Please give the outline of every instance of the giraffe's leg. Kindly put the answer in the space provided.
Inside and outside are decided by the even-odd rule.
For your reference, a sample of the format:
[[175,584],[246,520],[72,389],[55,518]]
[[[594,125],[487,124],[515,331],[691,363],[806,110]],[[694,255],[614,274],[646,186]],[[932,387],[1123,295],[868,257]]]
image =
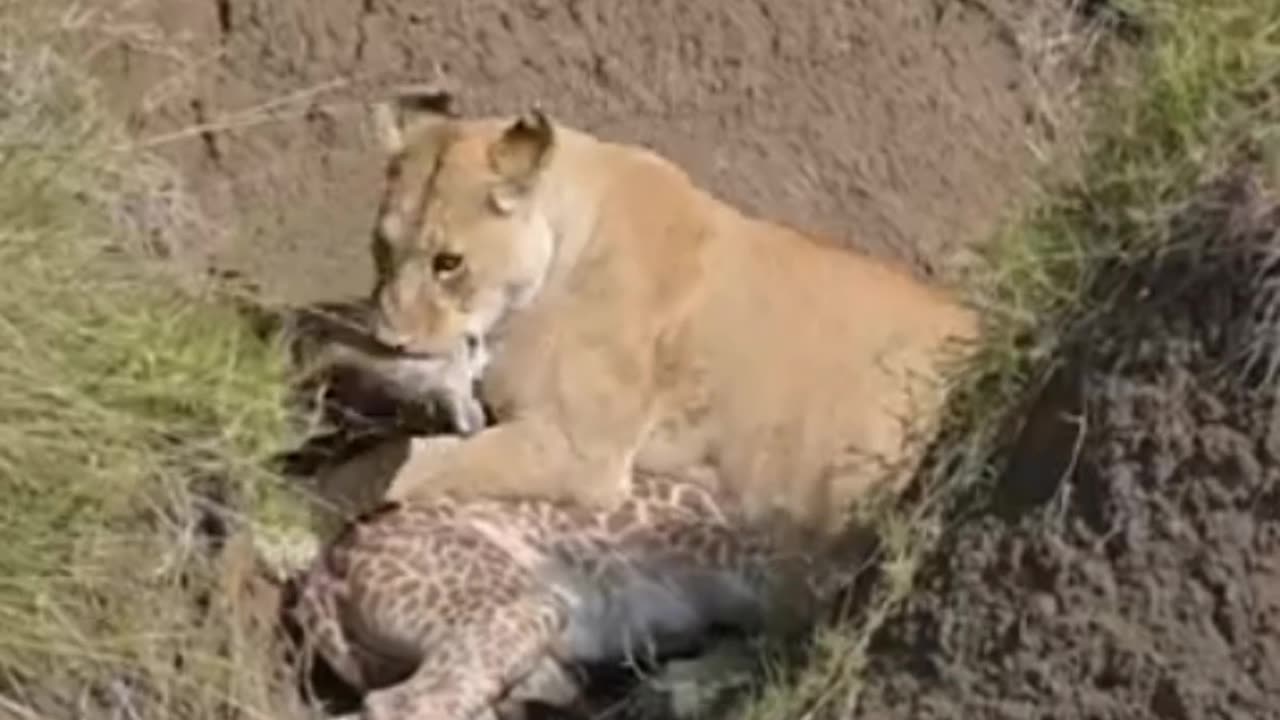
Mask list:
[[363,690],[366,685],[363,671],[356,650],[351,646],[341,623],[337,607],[339,587],[333,580],[321,574],[313,574],[307,579],[293,612],[294,617],[302,631],[303,639],[302,655],[303,659],[303,671],[309,675],[315,654],[319,654],[345,683],[357,690]]
[[[496,717],[496,708],[513,687],[519,687],[535,671],[545,671],[543,664],[550,660],[549,647],[567,621],[565,607],[552,595],[540,593],[528,593],[498,609],[461,620],[454,625],[447,644],[431,649],[413,675],[396,686],[370,692],[365,699],[367,720],[462,720]],[[552,686],[538,686],[549,676],[544,676],[522,690],[546,690]]]
[[525,720],[524,703],[534,701],[560,709],[568,709],[575,706],[581,697],[581,686],[578,679],[556,658],[550,654],[545,654],[539,661],[537,667],[508,692],[506,696],[495,706],[500,720]]

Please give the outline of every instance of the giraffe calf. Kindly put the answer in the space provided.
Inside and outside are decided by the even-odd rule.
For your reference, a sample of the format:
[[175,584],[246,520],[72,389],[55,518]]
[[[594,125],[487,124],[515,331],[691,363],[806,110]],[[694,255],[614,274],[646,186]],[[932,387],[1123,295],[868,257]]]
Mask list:
[[301,581],[299,600],[292,612],[308,642],[347,683],[365,692],[365,720],[455,720],[517,716],[522,701],[535,700],[561,708],[573,704],[580,690],[569,668],[578,663],[622,661],[644,652],[663,654],[689,648],[714,624],[757,632],[776,622],[801,623],[819,595],[812,560],[776,553],[763,536],[734,525],[700,486],[637,476],[629,499],[615,510],[598,513],[548,501],[481,499],[462,502],[444,498],[418,505],[388,503],[353,520],[315,559]]

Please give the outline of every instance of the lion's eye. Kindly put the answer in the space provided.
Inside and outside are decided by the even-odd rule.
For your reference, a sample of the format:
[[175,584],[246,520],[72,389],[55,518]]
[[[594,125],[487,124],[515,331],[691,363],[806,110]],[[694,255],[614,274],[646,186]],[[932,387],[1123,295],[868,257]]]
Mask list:
[[460,269],[463,263],[463,257],[459,254],[451,252],[438,252],[432,259],[432,269],[435,274],[440,275],[446,275],[455,272]]

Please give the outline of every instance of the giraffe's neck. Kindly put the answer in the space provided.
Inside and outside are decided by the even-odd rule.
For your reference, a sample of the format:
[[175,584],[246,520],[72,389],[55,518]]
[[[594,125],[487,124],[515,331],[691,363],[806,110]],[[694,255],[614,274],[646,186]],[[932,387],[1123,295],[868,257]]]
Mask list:
[[779,620],[790,628],[796,608],[811,606],[807,585],[796,578],[807,573],[804,558],[787,558],[771,550],[765,541],[745,530],[726,524],[716,516],[666,498],[647,497],[608,513],[587,513],[549,504],[525,503],[516,513],[473,519],[476,527],[554,592],[569,609],[569,622],[558,649],[561,657],[580,662],[624,661],[629,653],[648,650],[660,655],[688,651],[690,641],[706,636],[712,625],[753,633],[770,628]]

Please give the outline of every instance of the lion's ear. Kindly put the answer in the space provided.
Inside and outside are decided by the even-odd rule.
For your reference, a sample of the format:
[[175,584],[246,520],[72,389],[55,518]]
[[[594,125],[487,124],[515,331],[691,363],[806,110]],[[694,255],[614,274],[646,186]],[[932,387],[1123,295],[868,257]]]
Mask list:
[[392,155],[401,152],[406,144],[406,137],[423,127],[441,122],[456,116],[453,105],[455,96],[450,91],[433,86],[421,87],[401,87],[392,100],[379,102],[373,106],[373,118],[376,134],[385,152]]
[[493,168],[500,176],[519,189],[526,189],[546,165],[555,142],[555,132],[551,120],[538,106],[534,106],[531,110],[516,120],[490,148],[490,160]]

